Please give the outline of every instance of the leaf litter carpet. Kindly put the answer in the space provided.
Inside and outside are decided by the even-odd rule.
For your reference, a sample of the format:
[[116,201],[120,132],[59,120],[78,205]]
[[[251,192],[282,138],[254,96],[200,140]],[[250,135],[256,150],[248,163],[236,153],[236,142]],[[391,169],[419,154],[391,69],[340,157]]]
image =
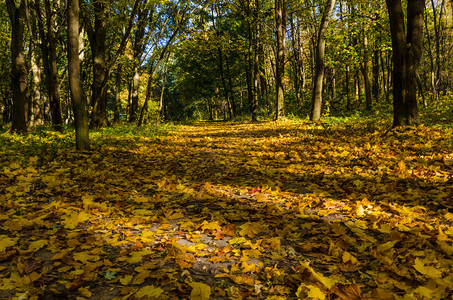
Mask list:
[[450,299],[453,294],[453,190],[452,169],[453,165],[452,132],[428,127],[406,128],[387,131],[365,126],[328,125],[322,126],[305,123],[197,123],[191,126],[180,126],[165,136],[117,136],[95,142],[92,152],[81,153],[57,144],[49,145],[44,141],[31,145],[11,140],[0,148],[0,298],[50,299]]

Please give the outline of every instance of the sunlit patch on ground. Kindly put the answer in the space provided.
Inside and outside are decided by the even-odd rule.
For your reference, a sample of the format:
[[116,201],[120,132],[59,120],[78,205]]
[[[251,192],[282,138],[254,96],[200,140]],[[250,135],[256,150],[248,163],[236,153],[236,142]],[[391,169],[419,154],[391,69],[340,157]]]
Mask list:
[[415,298],[441,299],[453,296],[453,272],[453,182],[451,177],[453,165],[452,131],[424,127],[386,130],[340,125],[314,125],[306,123],[269,123],[258,124],[236,123],[197,124],[179,127],[165,134],[148,134],[94,135],[94,150],[90,153],[72,152],[68,136],[51,134],[41,138],[33,137],[21,138],[3,135],[0,153],[0,298],[22,297],[51,299],[62,298],[98,299],[103,297],[121,299],[146,297],[168,299],[190,298],[195,299],[268,299],[325,298],[356,299],[367,297],[376,299]]

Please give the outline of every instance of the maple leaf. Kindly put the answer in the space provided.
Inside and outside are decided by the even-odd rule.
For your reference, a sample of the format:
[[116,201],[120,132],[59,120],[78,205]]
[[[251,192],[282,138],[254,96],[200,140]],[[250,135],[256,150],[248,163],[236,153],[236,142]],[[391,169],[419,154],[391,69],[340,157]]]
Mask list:
[[221,229],[221,226],[218,221],[214,221],[210,222],[204,221],[201,226],[202,229],[205,230],[209,230],[216,231]]
[[425,266],[424,262],[418,258],[415,259],[414,267],[418,272],[430,278],[439,278],[442,276],[442,272],[435,268],[436,267],[429,266]]
[[16,245],[18,238],[11,238],[7,236],[3,235],[0,235],[0,251],[5,251],[6,249],[7,248]]
[[317,272],[307,265],[303,263],[301,263],[301,267],[308,270],[314,278],[318,281],[328,289],[332,288],[332,286],[334,286],[336,282],[336,280],[326,277],[321,274]]
[[266,226],[260,222],[256,222],[252,223],[250,222],[248,222],[240,226],[240,230],[241,229],[239,233],[242,236],[248,236],[251,238],[253,238],[258,234],[262,232],[266,229]]
[[326,298],[326,294],[319,289],[318,287],[311,285],[306,285],[302,283],[298,288],[296,294],[298,298],[310,299],[323,300]]
[[145,286],[143,287],[134,294],[136,298],[137,297],[139,299],[143,297],[152,297],[156,298],[160,296],[164,293],[164,290],[158,287],[157,288],[152,285],[150,286]]
[[190,293],[190,299],[193,300],[208,300],[210,299],[211,291],[211,287],[203,283],[197,282],[192,282],[188,284],[192,287],[191,295]]

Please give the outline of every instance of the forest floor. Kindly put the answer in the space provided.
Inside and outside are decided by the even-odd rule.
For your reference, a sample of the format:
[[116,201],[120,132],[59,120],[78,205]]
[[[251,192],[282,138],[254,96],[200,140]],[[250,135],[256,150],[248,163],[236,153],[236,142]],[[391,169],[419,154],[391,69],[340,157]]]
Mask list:
[[0,138],[0,298],[39,299],[357,299],[445,299],[453,297],[453,130],[425,126],[387,130],[389,126],[354,123],[317,124],[287,121],[258,123],[200,123],[172,128],[165,132],[138,131],[125,127],[92,133],[93,149],[89,152],[73,151],[72,135],[44,131],[24,137],[3,133]]

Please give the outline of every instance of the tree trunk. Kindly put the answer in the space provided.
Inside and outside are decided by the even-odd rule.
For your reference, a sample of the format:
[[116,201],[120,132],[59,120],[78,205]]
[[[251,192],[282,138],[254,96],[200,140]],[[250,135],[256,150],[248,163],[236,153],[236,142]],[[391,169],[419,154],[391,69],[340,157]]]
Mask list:
[[379,77],[380,74],[379,69],[380,71],[379,64],[380,50],[376,49],[375,49],[373,53],[373,67],[372,65],[373,73],[373,78],[372,91],[373,97],[376,101],[379,99],[380,93]]
[[232,108],[233,116],[235,116],[237,115],[237,111],[236,104],[234,97],[234,93],[233,89],[232,80],[230,69],[229,60],[227,55],[225,58],[226,67],[226,71],[228,80],[228,87],[230,92],[229,94],[230,96],[230,100]]
[[153,78],[153,74],[150,74],[148,77],[147,87],[146,94],[145,98],[144,103],[140,111],[140,114],[137,126],[142,126],[140,125],[144,124],[147,114],[148,116],[149,100],[151,99],[152,89]]
[[91,34],[90,45],[91,46],[93,70],[92,95],[92,101],[91,101],[93,108],[91,118],[90,128],[96,128],[106,126],[108,125],[108,121],[106,111],[106,88],[103,84],[106,74],[106,45],[107,23],[108,10],[107,9],[106,4],[100,1],[95,1],[92,3],[95,13],[94,30]]
[[[234,113],[232,105],[230,98],[229,89],[226,82],[223,64],[223,54],[222,50],[219,46],[217,49],[218,55],[219,60],[218,63],[221,79],[223,90],[224,92],[225,102],[228,108],[227,113],[228,111],[228,118],[231,119],[234,115]],[[167,64],[166,67],[167,69]]]
[[57,57],[57,40],[60,30],[55,31],[55,20],[53,16],[59,13],[59,11],[55,12],[52,10],[50,0],[44,0],[44,9],[45,13],[44,18],[40,4],[40,0],[35,2],[35,9],[37,16],[39,33],[41,40],[40,46],[42,54],[47,88],[47,96],[48,98],[51,121],[54,129],[58,131],[62,132],[63,128],[62,126],[63,122],[61,113],[60,92]]
[[293,67],[294,77],[294,88],[296,97],[296,101],[299,109],[302,109],[303,103],[302,94],[303,96],[304,76],[303,78],[304,70],[304,66],[302,54],[302,45],[300,37],[301,33],[300,32],[300,26],[301,25],[297,24],[297,29],[294,21],[294,17],[292,14],[290,18],[291,26],[291,35],[293,55],[292,63]]
[[122,77],[123,72],[122,63],[119,63],[117,67],[116,77],[115,90],[116,88],[115,94],[116,92],[115,99],[114,117],[113,122],[117,125],[120,121],[121,101],[120,95],[121,91],[121,87]]
[[43,123],[42,115],[41,94],[40,86],[41,84],[41,69],[39,63],[39,59],[33,46],[30,47],[32,52],[31,57],[31,64],[32,80],[33,84],[31,88],[32,89],[30,97],[31,102],[29,109],[29,126],[35,126],[42,125]]
[[134,33],[133,58],[133,70],[132,83],[131,100],[131,104],[129,114],[129,122],[135,122],[137,119],[137,113],[139,106],[139,99],[140,77],[140,71],[141,59],[143,55],[145,49],[146,43],[145,44],[144,39],[146,32],[146,26],[145,22],[148,17],[149,9],[141,9],[138,14],[138,20],[137,27]]
[[163,117],[162,112],[163,114],[163,108],[165,104],[164,101],[164,95],[166,82],[168,69],[168,61],[169,55],[168,57],[165,65],[163,81],[162,86],[159,103],[157,119],[157,126],[159,126]]
[[28,75],[24,51],[25,8],[26,2],[22,0],[17,8],[14,0],[6,0],[7,9],[11,23],[12,30],[11,35],[11,87],[13,99],[12,124],[12,131],[25,134],[27,133],[26,110],[27,105]]
[[253,34],[251,20],[250,21],[251,15],[251,5],[250,0],[244,1],[244,10],[246,15],[248,38],[247,47],[248,45],[247,54],[247,66],[246,75],[247,93],[247,97],[250,108],[252,122],[257,122],[258,103],[254,101],[257,99],[254,97],[253,90],[254,92],[253,85],[253,67],[254,63],[253,48]]
[[134,64],[133,71],[132,81],[131,86],[131,102],[129,114],[129,122],[135,122],[137,118],[138,103],[139,95],[140,74],[140,70],[138,65]]
[[275,8],[276,30],[277,47],[276,52],[276,78],[275,76],[276,84],[276,108],[275,121],[284,116],[284,78],[285,56],[285,47],[286,25],[286,0],[275,0]]
[[315,73],[313,79],[314,83],[312,97],[312,106],[310,118],[311,121],[319,121],[321,117],[322,91],[323,91],[323,81],[325,64],[324,62],[325,50],[326,42],[325,37],[329,23],[331,14],[335,5],[335,0],[327,0],[325,6],[324,12],[321,20],[316,50]]
[[74,115],[76,136],[76,150],[89,150],[90,146],[89,141],[88,119],[86,109],[86,98],[83,97],[82,86],[80,79],[79,43],[79,0],[69,0],[67,8],[68,30],[68,51],[69,83]]
[[401,0],[386,0],[389,16],[392,41],[393,57],[393,102],[394,114],[393,127],[397,126],[414,125],[418,123],[417,88],[416,74],[422,55],[423,33],[423,15],[425,4],[425,0],[413,0],[408,2],[407,7],[407,34],[405,30],[404,15]]

